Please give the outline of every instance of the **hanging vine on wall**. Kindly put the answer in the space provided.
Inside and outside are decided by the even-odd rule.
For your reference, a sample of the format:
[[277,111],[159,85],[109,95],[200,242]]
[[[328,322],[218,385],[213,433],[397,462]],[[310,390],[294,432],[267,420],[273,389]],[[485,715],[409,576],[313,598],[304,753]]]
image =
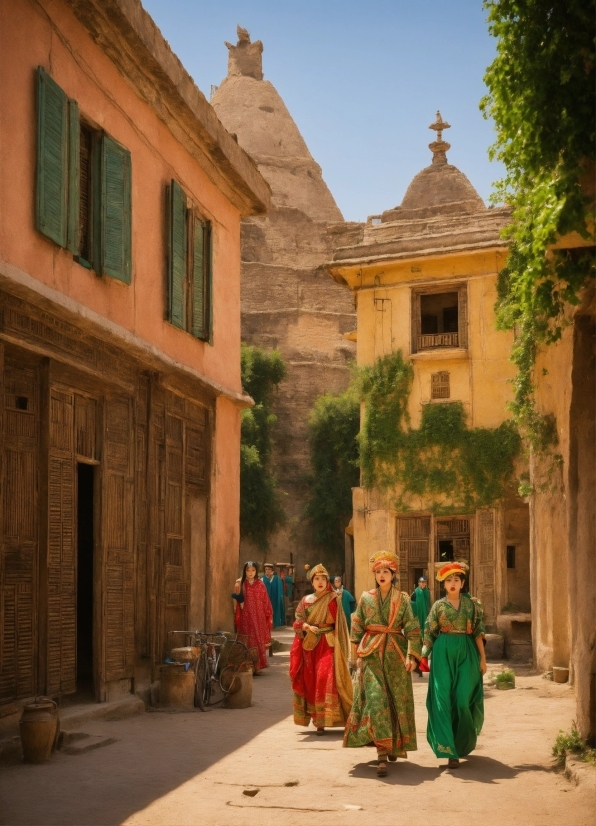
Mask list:
[[520,437],[513,423],[508,421],[493,429],[467,427],[465,411],[461,402],[427,404],[423,407],[420,429],[411,429],[407,408],[413,377],[413,366],[404,360],[400,350],[378,360],[373,366],[360,368],[357,379],[360,398],[365,404],[365,417],[359,438],[363,486],[398,491],[395,507],[402,511],[421,506],[420,500],[424,499],[424,506],[435,513],[468,512],[492,505],[503,497],[514,471],[514,461],[520,450]]
[[498,280],[497,327],[516,331],[511,357],[518,370],[514,385],[513,416],[534,456],[556,460],[545,463],[552,467],[562,458],[553,451],[557,443],[555,422],[542,416],[535,403],[534,370],[539,349],[558,340],[568,320],[568,306],[580,304],[582,290],[594,276],[594,248],[553,249],[559,238],[575,231],[588,243],[594,243],[594,195],[595,98],[593,89],[595,0],[485,0],[490,33],[496,38],[497,55],[484,76],[489,91],[481,103],[483,114],[495,122],[496,140],[490,151],[491,158],[501,161],[506,169],[493,200],[512,206],[512,221],[507,233],[511,243],[507,264]]

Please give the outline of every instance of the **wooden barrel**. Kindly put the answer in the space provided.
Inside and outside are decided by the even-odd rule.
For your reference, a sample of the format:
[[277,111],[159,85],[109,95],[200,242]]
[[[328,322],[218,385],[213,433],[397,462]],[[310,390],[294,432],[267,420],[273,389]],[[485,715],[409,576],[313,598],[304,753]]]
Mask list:
[[20,722],[20,733],[24,757],[24,761],[31,763],[41,763],[50,759],[53,750],[57,739],[58,727],[58,719],[57,704],[49,698],[39,698],[34,702],[24,706]]

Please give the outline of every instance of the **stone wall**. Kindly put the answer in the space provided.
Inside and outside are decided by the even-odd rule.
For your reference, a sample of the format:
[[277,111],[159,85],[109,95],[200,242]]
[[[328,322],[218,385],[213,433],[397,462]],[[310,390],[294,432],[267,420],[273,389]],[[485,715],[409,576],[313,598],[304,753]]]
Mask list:
[[[310,529],[303,516],[308,492],[306,478],[310,472],[307,421],[316,399],[325,392],[343,392],[349,381],[349,362],[355,358],[355,346],[343,336],[356,328],[353,300],[348,290],[333,282],[321,266],[332,256],[334,235],[327,233],[328,222],[338,224],[344,219],[284,102],[271,83],[263,79],[261,59],[262,44],[250,42],[247,31],[238,28],[238,45],[226,44],[229,50],[228,75],[211,100],[218,117],[253,159],[271,188],[271,209],[265,217],[249,217],[242,222],[241,250],[242,258],[241,304],[243,341],[269,349],[279,348],[287,368],[287,378],[281,383],[273,407],[277,417],[275,467],[289,521],[272,539],[267,555],[271,561],[292,561],[298,566],[297,577],[305,563],[314,564],[321,560],[321,552],[313,549]],[[263,559],[265,554],[242,541],[241,557]]]

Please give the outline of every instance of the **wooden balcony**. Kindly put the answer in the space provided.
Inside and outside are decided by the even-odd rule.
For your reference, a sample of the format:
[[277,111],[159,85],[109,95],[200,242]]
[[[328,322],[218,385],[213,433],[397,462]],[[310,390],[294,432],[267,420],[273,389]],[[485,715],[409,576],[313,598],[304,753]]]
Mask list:
[[443,334],[421,335],[418,336],[418,350],[445,347],[459,347],[459,340],[458,333],[441,333]]

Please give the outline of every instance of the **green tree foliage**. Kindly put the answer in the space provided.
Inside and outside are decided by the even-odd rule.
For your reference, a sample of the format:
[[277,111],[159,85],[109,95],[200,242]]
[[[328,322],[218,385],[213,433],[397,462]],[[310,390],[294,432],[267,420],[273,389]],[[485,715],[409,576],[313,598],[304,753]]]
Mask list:
[[410,427],[407,406],[413,379],[413,367],[404,360],[400,350],[360,370],[356,381],[361,400],[365,403],[364,423],[359,438],[364,486],[398,491],[396,507],[401,510],[409,510],[413,497],[422,497],[434,513],[467,512],[490,506],[503,497],[505,490],[513,475],[515,458],[520,450],[520,437],[512,422],[505,422],[495,429],[467,427],[465,412],[461,402],[427,404],[423,407],[420,428],[416,430]]
[[285,518],[281,495],[273,472],[272,461],[273,442],[272,431],[276,418],[271,411],[272,394],[287,373],[279,351],[266,351],[260,348],[243,344],[241,352],[241,372],[243,389],[255,400],[255,407],[242,411],[240,476],[241,498],[240,517],[241,535],[249,539],[263,549],[267,548],[269,538],[276,528],[284,522]]
[[313,528],[313,539],[316,545],[327,551],[330,557],[339,563],[344,554],[344,529],[350,518],[352,509],[352,498],[351,489],[359,484],[358,451],[357,437],[359,428],[359,416],[360,406],[356,396],[351,389],[340,395],[326,394],[318,399],[310,415],[308,423],[312,476],[309,480],[309,495],[306,508],[306,514]]
[[507,174],[498,184],[494,201],[506,202],[512,206],[512,222],[507,232],[511,242],[510,255],[498,283],[497,319],[499,328],[516,330],[512,359],[518,369],[512,413],[533,450],[544,452],[553,441],[554,428],[537,414],[534,399],[533,369],[539,347],[556,341],[561,336],[566,305],[579,303],[579,294],[587,279],[594,277],[594,249],[551,250],[556,239],[574,231],[588,239],[595,211],[581,184],[594,174],[595,116],[594,76],[596,0],[486,0],[489,30],[497,40],[497,56],[484,76],[489,92],[480,104],[485,117],[493,117],[498,135],[489,155],[503,162]]

